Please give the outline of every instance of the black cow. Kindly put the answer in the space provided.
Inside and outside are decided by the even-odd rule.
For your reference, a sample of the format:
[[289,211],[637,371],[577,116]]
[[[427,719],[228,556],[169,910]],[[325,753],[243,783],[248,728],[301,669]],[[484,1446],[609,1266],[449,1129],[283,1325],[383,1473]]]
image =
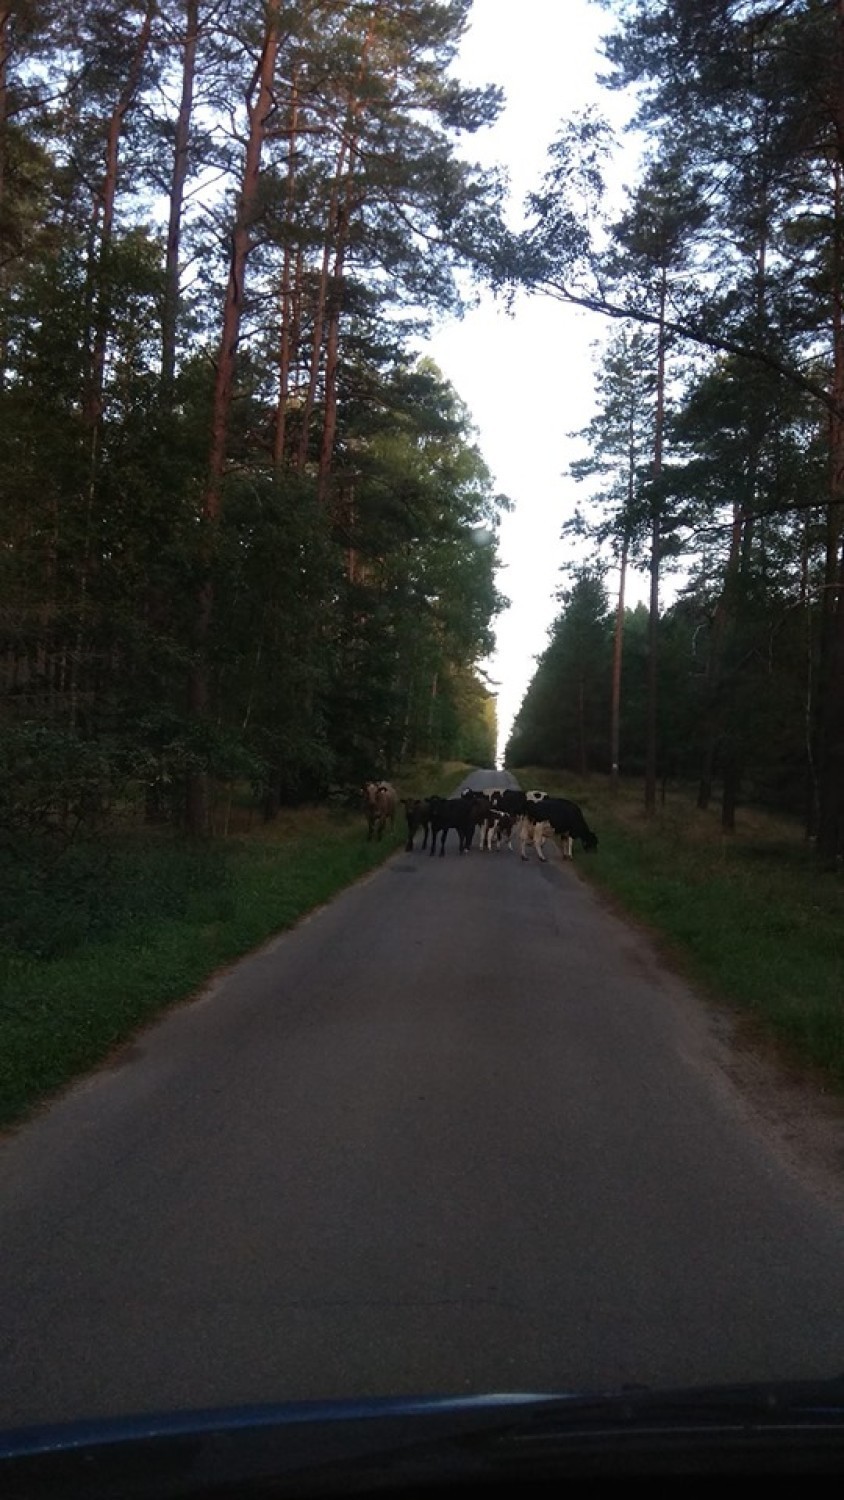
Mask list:
[[490,804],[484,796],[464,796],[448,799],[433,797],[429,800],[431,828],[430,856],[435,853],[437,835],[441,833],[440,856],[444,855],[445,843],[448,831],[453,828],[458,832],[460,853],[469,852],[476,826],[483,821]]
[[406,815],[408,834],[405,848],[408,852],[413,849],[415,832],[421,827],[425,830],[421,847],[423,851],[426,847],[429,835],[430,817],[430,799],[408,798],[403,803]]
[[[588,826],[578,804],[562,798],[546,797],[540,802],[528,803],[525,812],[526,824],[534,824],[534,841],[539,859],[544,861],[542,846],[544,835],[543,827],[546,825],[565,840],[575,838],[580,840],[585,850],[596,850],[598,845],[597,836]],[[527,859],[525,851],[527,827],[523,824],[522,849],[522,858]]]

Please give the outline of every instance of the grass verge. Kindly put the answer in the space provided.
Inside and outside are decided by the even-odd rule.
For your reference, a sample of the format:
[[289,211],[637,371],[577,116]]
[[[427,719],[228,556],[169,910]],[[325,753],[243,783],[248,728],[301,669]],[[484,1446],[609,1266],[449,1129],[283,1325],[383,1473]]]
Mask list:
[[[109,1051],[169,1004],[188,997],[216,971],[262,943],[383,862],[405,841],[403,814],[381,842],[366,842],[362,813],[310,806],[282,813],[275,822],[197,849],[141,830],[86,851],[75,850],[67,875],[78,880],[97,862],[101,875],[83,902],[66,899],[56,910],[65,922],[67,951],[56,952],[55,920],[48,910],[32,914],[25,934],[36,947],[42,930],[48,928],[54,945],[46,957],[10,947],[0,950],[0,1127],[20,1119],[33,1105],[103,1059]],[[401,795],[453,790],[468,768],[452,763],[414,766],[396,780]]]
[[578,855],[578,867],[592,883],[608,892],[667,945],[672,961],[694,980],[753,1019],[757,1028],[786,1046],[792,1058],[822,1069],[837,1090],[844,1093],[844,881],[816,870],[811,849],[797,823],[755,810],[744,810],[734,836],[721,833],[719,808],[697,810],[692,790],[669,792],[652,821],[644,817],[642,783],[623,784],[613,796],[605,778],[577,779],[564,772],[530,767],[514,771],[523,787],[537,787],[576,799],[600,840],[597,856]]

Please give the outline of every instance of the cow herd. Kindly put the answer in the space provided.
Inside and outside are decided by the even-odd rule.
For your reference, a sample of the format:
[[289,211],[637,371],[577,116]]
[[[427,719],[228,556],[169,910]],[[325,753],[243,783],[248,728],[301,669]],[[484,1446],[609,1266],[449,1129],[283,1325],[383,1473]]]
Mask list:
[[[577,803],[542,792],[499,787],[485,790],[467,789],[459,796],[448,798],[436,796],[403,799],[407,825],[406,851],[413,851],[416,832],[423,832],[421,849],[428,847],[432,857],[436,852],[438,838],[440,856],[444,855],[447,836],[452,829],[457,833],[459,854],[471,850],[476,830],[480,832],[480,849],[495,851],[505,843],[512,849],[514,839],[518,838],[522,859],[526,861],[528,845],[533,844],[539,860],[544,862],[543,846],[546,838],[552,833],[561,838],[563,858],[572,858],[574,839],[579,840],[585,850],[596,850],[598,841]],[[397,793],[388,782],[368,782],[363,789],[369,839],[381,836],[386,825],[392,827],[399,804]]]

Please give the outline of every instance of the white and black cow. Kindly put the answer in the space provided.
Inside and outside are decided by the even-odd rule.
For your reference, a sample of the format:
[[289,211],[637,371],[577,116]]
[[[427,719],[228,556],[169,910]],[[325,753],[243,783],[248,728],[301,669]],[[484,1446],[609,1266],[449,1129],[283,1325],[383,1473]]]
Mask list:
[[477,803],[479,798],[487,806],[483,820],[478,823],[480,830],[480,849],[485,850],[498,849],[503,839],[510,839],[515,818],[512,814],[503,812],[495,803],[508,789],[500,787],[478,789],[466,788],[461,795],[464,799],[472,799]]
[[572,858],[572,840],[578,838],[586,851],[597,850],[598,840],[594,832],[588,827],[580,807],[567,799],[546,796],[528,805],[521,826],[521,858],[527,859],[526,846],[532,839],[539,859],[544,862],[545,858],[542,849],[545,837],[551,832],[555,833],[562,839],[564,858]]
[[[537,841],[534,829],[540,826],[535,819],[531,820],[528,815],[531,810],[548,799],[550,794],[538,789],[525,790],[508,788],[497,791],[492,796],[494,808],[509,813],[517,825],[516,831],[520,840],[523,859],[527,843]],[[564,859],[570,859],[574,856],[571,835],[562,835],[562,850]],[[544,838],[551,832],[550,828],[542,828],[538,850],[540,858],[544,860],[541,850]],[[512,836],[509,846],[512,850]]]
[[508,841],[508,847],[512,847],[511,840],[515,822],[513,815],[490,808],[481,827],[481,849],[498,851],[504,841]]

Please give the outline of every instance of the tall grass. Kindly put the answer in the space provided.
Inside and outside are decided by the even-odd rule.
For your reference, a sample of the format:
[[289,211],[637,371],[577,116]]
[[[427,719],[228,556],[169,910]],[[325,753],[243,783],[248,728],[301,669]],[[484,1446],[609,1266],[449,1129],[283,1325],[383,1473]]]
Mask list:
[[581,804],[588,823],[600,835],[598,855],[578,857],[578,867],[589,880],[610,894],[662,940],[675,963],[712,992],[754,1018],[756,1024],[788,1047],[795,1058],[823,1069],[837,1088],[844,1090],[844,881],[816,869],[812,851],[798,823],[757,810],[742,812],[734,835],[721,833],[718,808],[700,812],[690,789],[669,792],[653,819],[645,818],[641,783],[623,785],[614,796],[603,777],[582,781],[565,773],[532,767],[517,770],[520,783],[568,796]]
[[[0,1126],[14,1121],[41,1098],[103,1059],[110,1049],[168,1004],[192,994],[215,970],[248,952],[378,865],[404,843],[403,811],[381,841],[367,842],[362,812],[339,808],[312,807],[286,811],[268,826],[232,812],[233,837],[196,848],[169,835],[142,830],[70,849],[62,859],[35,873],[13,893],[9,883],[0,955]],[[463,765],[411,767],[397,782],[403,795],[452,790],[468,771]]]

